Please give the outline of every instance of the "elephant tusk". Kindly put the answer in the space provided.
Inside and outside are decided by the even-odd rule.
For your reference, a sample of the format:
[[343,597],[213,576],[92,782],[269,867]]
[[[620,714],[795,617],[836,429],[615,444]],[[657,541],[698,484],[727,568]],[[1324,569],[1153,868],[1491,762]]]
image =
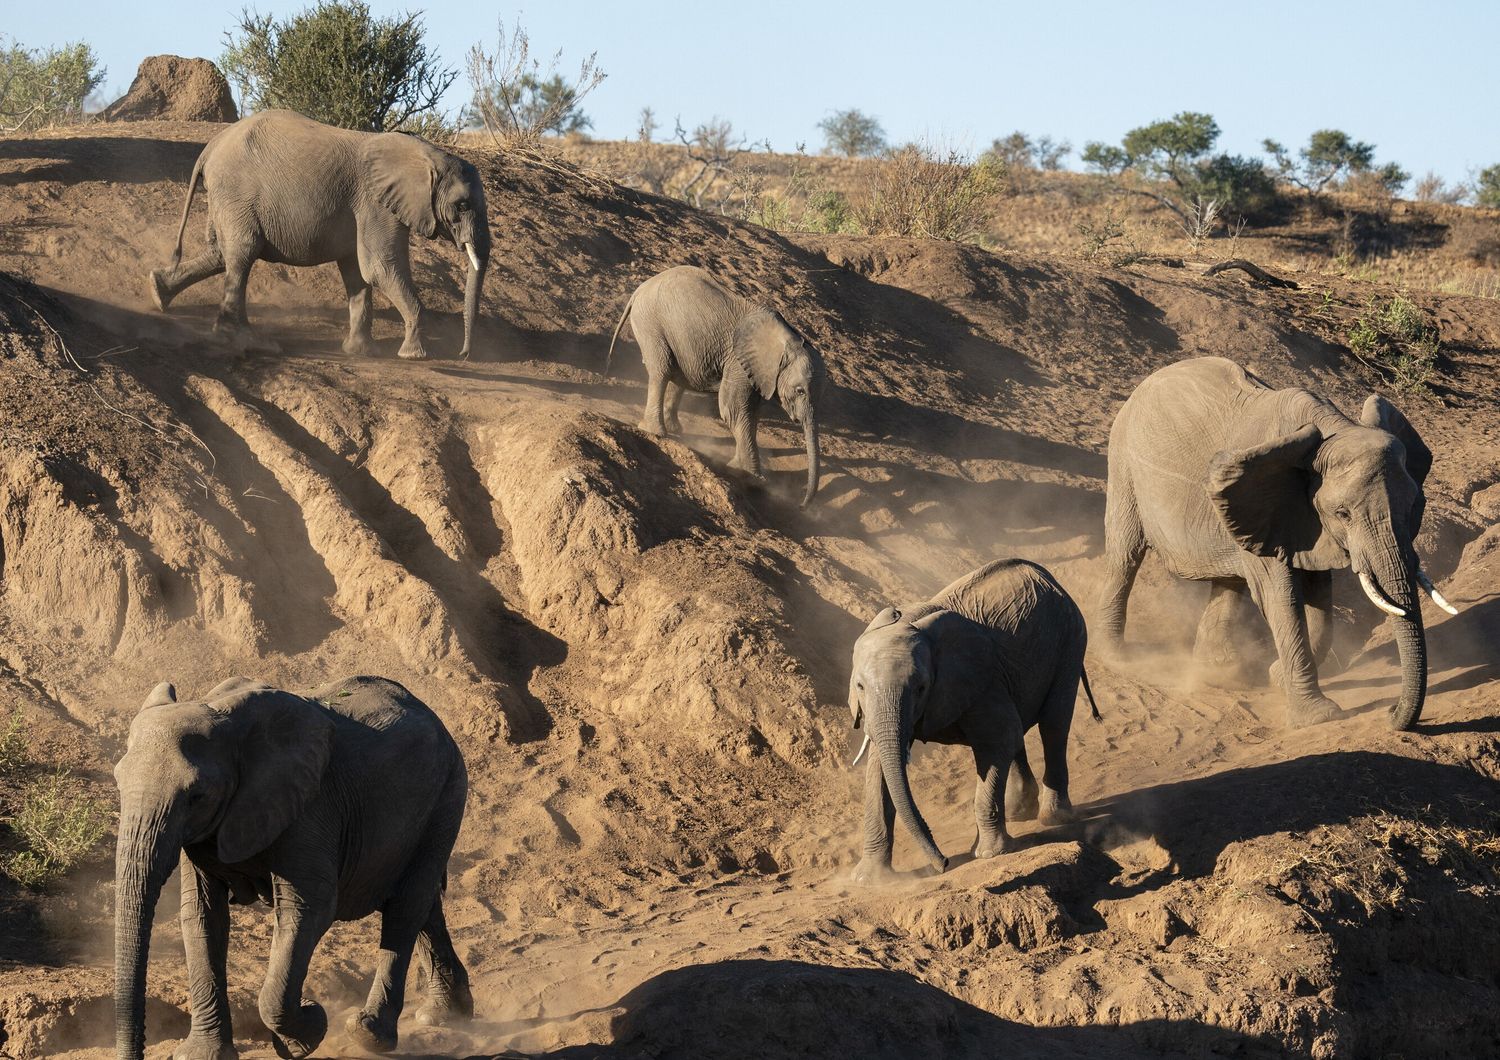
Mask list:
[[851,767],[858,765],[865,754],[871,742],[870,736],[867,731],[861,746],[851,763]]
[[1457,608],[1452,605],[1440,594],[1431,580],[1420,568],[1417,573],[1417,578],[1422,588],[1426,591],[1437,606],[1449,614],[1455,616],[1459,613]]
[[1395,617],[1405,617],[1406,613],[1403,609],[1390,602],[1378,588],[1368,574],[1361,571],[1358,575],[1359,582],[1363,590],[1372,603],[1383,611]]
[[472,244],[466,242],[463,245],[473,269],[477,271],[480,269],[480,262]]

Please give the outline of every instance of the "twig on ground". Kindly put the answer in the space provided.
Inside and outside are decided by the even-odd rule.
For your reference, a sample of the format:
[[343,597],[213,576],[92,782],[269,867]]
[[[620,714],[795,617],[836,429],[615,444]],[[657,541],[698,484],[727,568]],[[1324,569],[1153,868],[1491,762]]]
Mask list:
[[1213,276],[1226,271],[1235,270],[1243,271],[1253,279],[1266,285],[1280,288],[1297,289],[1299,285],[1293,281],[1278,277],[1264,270],[1246,259],[1236,258],[1219,262],[1205,270],[1204,276]]

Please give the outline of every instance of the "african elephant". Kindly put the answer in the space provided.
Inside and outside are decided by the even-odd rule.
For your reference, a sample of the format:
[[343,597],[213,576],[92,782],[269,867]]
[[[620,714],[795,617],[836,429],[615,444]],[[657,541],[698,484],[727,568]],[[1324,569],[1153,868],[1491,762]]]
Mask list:
[[143,1058],[145,979],[153,912],[161,887],[181,861],[181,920],[191,998],[191,1032],[173,1054],[176,1060],[219,1060],[235,1057],[225,974],[231,904],[269,903],[275,920],[268,972],[259,996],[259,1011],[282,1057],[304,1057],[315,1049],[327,1031],[327,1017],[320,1004],[302,999],[303,982],[314,950],[331,923],[381,913],[379,963],[367,1003],[348,1022],[347,1033],[364,1048],[384,1052],[395,1048],[409,965],[416,946],[427,974],[426,1000],[419,1018],[432,1023],[473,1014],[468,977],[449,940],[442,905],[447,863],[463,817],[468,781],[461,754],[436,714],[399,684],[376,677],[350,677],[303,697],[239,677],[222,682],[200,703],[179,703],[170,683],[157,686],[131,724],[126,752],[115,768],[121,803],[116,859],[116,1052],[122,1060]]
[[[1098,715],[1083,667],[1087,638],[1086,624],[1076,604],[1047,570],[1026,560],[995,560],[953,582],[923,604],[881,610],[855,643],[848,698],[855,728],[868,725],[855,765],[873,743],[875,751],[866,769],[864,800],[864,849],[855,878],[870,881],[890,872],[894,820],[898,815],[933,867],[941,872],[947,865],[913,799],[907,774],[908,753],[913,740],[971,746],[978,776],[974,805],[978,829],[974,855],[983,859],[1006,851],[1006,819],[1058,822],[1071,818],[1066,747],[1080,678],[1097,719]],[[1045,763],[1040,797],[1022,739],[1034,724],[1040,727]],[[1003,809],[999,785],[1008,768]]]
[[[348,295],[350,327],[342,348],[351,355],[371,353],[371,284],[378,286],[399,311],[406,326],[400,357],[423,359],[422,308],[411,277],[408,233],[450,240],[468,255],[469,269],[465,295],[463,357],[470,351],[481,285],[488,266],[491,244],[484,190],[477,170],[469,163],[408,134],[358,132],[324,125],[290,111],[270,110],[245,118],[212,138],[193,167],[171,267],[149,274],[151,298],[163,312],[180,291],[214,274],[226,273],[223,299],[215,327],[233,331],[246,326],[245,291],[250,269],[257,259],[303,267],[336,261]],[[209,196],[208,249],[183,264],[181,243],[199,180]]]
[[1212,581],[1211,599],[1199,633],[1221,623],[1247,590],[1270,626],[1292,727],[1337,717],[1338,708],[1320,692],[1316,668],[1331,644],[1332,570],[1352,565],[1370,601],[1394,618],[1402,672],[1401,694],[1390,715],[1394,728],[1407,729],[1420,715],[1426,688],[1426,645],[1420,610],[1420,588],[1449,610],[1422,570],[1414,546],[1425,504],[1422,486],[1433,456],[1402,412],[1380,396],[1370,395],[1356,424],[1328,401],[1301,389],[1274,390],[1229,359],[1202,358],[1182,361],[1157,371],[1138,386],[1115,418],[1109,441],[1105,540],[1106,571],[1100,597],[1100,626],[1107,651],[1121,653],[1127,600],[1138,568],[1148,547],[1179,577]]
[[703,269],[678,265],[644,281],[630,297],[612,337],[604,371],[608,375],[614,347],[628,319],[648,373],[646,410],[640,428],[652,434],[681,433],[678,408],[683,390],[717,392],[721,417],[734,433],[736,451],[730,465],[758,477],[760,468],[756,434],[761,402],[777,397],[789,417],[803,427],[808,461],[807,485],[802,504],[809,504],[818,487],[819,461],[817,410],[825,378],[822,355],[777,314],[725,290]]

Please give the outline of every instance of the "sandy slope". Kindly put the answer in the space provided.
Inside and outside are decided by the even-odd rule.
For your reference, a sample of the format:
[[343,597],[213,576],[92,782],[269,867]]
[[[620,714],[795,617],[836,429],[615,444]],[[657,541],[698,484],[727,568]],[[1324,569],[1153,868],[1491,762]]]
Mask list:
[[[1436,451],[1422,550],[1460,617],[1430,612],[1431,694],[1418,733],[1390,734],[1383,721],[1397,672],[1372,610],[1341,578],[1338,656],[1354,664],[1324,680],[1348,717],[1288,735],[1274,695],[1200,686],[1184,650],[1205,593],[1145,569],[1131,633],[1151,654],[1128,673],[1089,663],[1104,722],[1078,717],[1072,755],[1078,827],[1020,828],[1022,851],[970,863],[972,766],[953,751],[919,752],[912,772],[918,797],[954,870],[875,891],[849,885],[858,815],[843,701],[849,645],[878,605],[922,596],[985,559],[1012,553],[1045,562],[1089,611],[1098,560],[1109,418],[1137,379],[1184,355],[1230,354],[1278,384],[1312,385],[1354,411],[1371,384],[1334,340],[1366,288],[1269,292],[1184,270],[1104,271],[918,241],[784,237],[558,173],[486,161],[496,246],[479,361],[396,362],[394,313],[378,312],[383,358],[351,361],[338,354],[343,298],[335,271],[256,267],[250,315],[284,352],[242,358],[209,335],[219,284],[200,285],[165,317],[144,307],[144,272],[168,255],[184,179],[209,126],[141,125],[96,134],[0,140],[0,269],[33,276],[43,290],[0,277],[0,687],[26,710],[42,748],[106,789],[130,712],[159,678],[199,691],[238,671],[303,688],[358,670],[398,678],[438,709],[465,747],[474,789],[450,884],[450,923],[475,979],[481,1019],[464,1030],[403,1029],[409,1055],[821,1056],[861,1048],[883,1055],[1431,1055],[1497,1048],[1500,932],[1493,853],[1497,775],[1496,651],[1500,308],[1493,301],[1425,298],[1448,340],[1441,400],[1398,400]],[[724,472],[729,443],[707,400],[688,399],[685,438],[661,441],[639,433],[639,369],[597,374],[623,298],[646,274],[683,261],[775,305],[825,351],[835,386],[825,432],[828,473],[817,505],[799,512],[800,436],[775,419],[763,428],[772,481],[756,490]],[[106,1055],[109,987],[109,869],[105,860],[45,900],[1,891],[0,1017],[13,1055]],[[318,955],[308,989],[335,1017],[365,994],[374,925],[340,925]],[[232,972],[243,1055],[270,1055],[253,1008],[269,929],[263,909],[238,913]],[[151,1039],[182,1027],[180,950],[168,900],[156,936]],[[415,254],[424,298],[440,314],[436,349],[455,349],[460,262],[439,247]]]

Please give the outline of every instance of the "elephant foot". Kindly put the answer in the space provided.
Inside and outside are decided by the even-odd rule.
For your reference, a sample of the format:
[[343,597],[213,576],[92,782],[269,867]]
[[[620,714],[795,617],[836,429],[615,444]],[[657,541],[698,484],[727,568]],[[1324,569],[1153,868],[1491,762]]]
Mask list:
[[897,878],[888,860],[875,857],[865,856],[856,867],[852,875],[853,882],[863,885],[879,885]]
[[161,270],[151,270],[149,274],[149,287],[151,299],[158,310],[165,312],[170,304],[173,296],[163,281]]
[[638,423],[638,428],[643,432],[650,435],[659,437],[665,433],[663,425],[659,422],[644,418]]
[[435,990],[426,1000],[416,1013],[415,1018],[419,1024],[431,1026],[445,1025],[454,1022],[472,1019],[474,1012],[472,995],[467,985],[460,985],[444,990]]
[[1042,824],[1051,826],[1076,823],[1077,817],[1066,794],[1044,789],[1040,798],[1039,819]]
[[976,860],[992,858],[1009,852],[1013,845],[1009,836],[1002,833],[994,836],[981,836],[976,842],[974,856]]
[[427,359],[427,353],[420,340],[413,338],[406,338],[398,351],[398,358],[409,360],[422,360]]
[[1007,787],[1005,802],[1005,816],[1007,821],[1028,821],[1036,819],[1039,811],[1038,791],[1037,784],[1033,783],[1023,787],[1015,788]]
[[344,340],[341,348],[346,355],[353,357],[366,357],[373,356],[376,351],[375,345],[369,335],[351,335]]
[[1291,701],[1288,705],[1288,728],[1297,728],[1339,719],[1343,713],[1337,705],[1326,697],[1319,696],[1315,698]]
[[217,1038],[190,1036],[178,1044],[172,1054],[172,1060],[237,1060],[238,1053],[231,1041],[222,1041]]
[[664,424],[666,433],[670,435],[681,435],[683,432],[683,427],[679,419],[676,416],[665,419]]
[[347,1022],[345,1030],[348,1038],[361,1048],[371,1052],[382,1054],[394,1051],[398,1041],[394,1019],[388,1027],[374,1015],[361,1011],[352,1015]]
[[304,1002],[299,1007],[295,1015],[278,1021],[278,1026],[272,1028],[273,1043],[276,1054],[284,1060],[300,1060],[313,1052],[326,1036],[328,1025],[327,1015],[322,1006],[314,1002]]

